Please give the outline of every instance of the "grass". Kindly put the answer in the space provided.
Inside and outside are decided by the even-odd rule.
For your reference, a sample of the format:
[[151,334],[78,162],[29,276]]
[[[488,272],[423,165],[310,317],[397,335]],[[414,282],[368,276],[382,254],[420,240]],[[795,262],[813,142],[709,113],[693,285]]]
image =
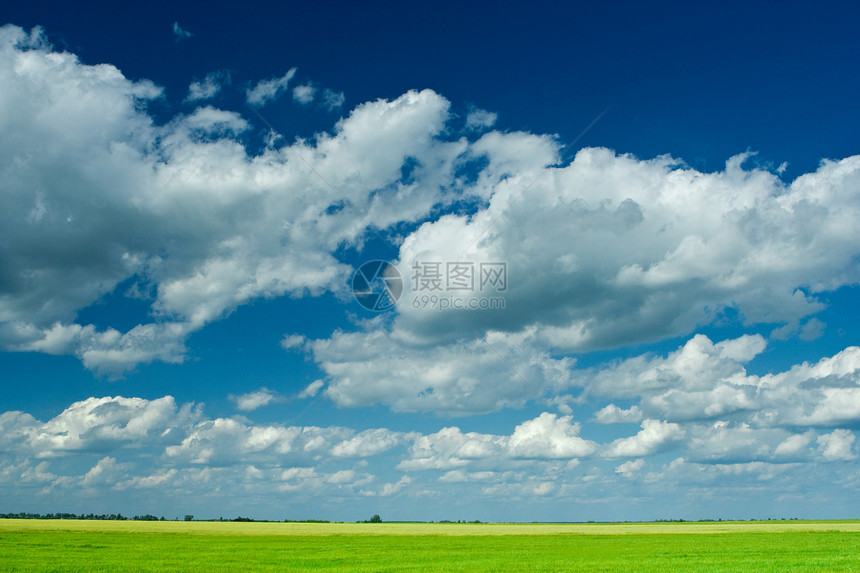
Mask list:
[[306,571],[470,571],[695,571],[860,571],[860,522],[800,522],[536,525],[476,524],[312,524],[172,522],[129,522],[0,520],[0,570],[9,571]]

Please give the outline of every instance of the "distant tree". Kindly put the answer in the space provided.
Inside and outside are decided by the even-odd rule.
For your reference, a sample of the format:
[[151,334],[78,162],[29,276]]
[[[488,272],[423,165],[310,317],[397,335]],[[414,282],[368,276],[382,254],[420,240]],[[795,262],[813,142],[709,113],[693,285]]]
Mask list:
[[380,523],[382,522],[381,517],[377,514],[375,514],[370,518],[369,523]]
[[185,521],[192,521],[194,516],[190,514],[186,514],[184,518]]

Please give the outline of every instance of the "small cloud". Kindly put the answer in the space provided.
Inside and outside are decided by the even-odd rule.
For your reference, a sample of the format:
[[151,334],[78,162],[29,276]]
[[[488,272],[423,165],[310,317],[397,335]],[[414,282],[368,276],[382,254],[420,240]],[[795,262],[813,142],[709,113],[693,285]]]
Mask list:
[[285,399],[276,393],[262,386],[259,390],[238,396],[231,395],[230,399],[235,402],[238,410],[243,411],[252,411],[276,402],[281,402]]
[[293,90],[293,99],[297,102],[304,105],[311,103],[315,97],[316,88],[309,84],[305,84],[295,87]]
[[629,478],[634,477],[641,470],[645,463],[644,459],[640,459],[632,460],[625,462],[615,468],[615,472]]
[[178,40],[191,37],[192,33],[182,28],[179,23],[175,21],[172,27],[173,32],[177,39]]
[[211,72],[201,81],[195,81],[190,84],[187,97],[185,99],[186,102],[190,102],[211,99],[219,93],[223,85],[230,83],[230,74],[223,72]]
[[323,104],[329,111],[333,111],[342,107],[345,101],[345,97],[343,92],[336,92],[329,89],[323,90],[322,99]]
[[823,321],[813,317],[801,327],[799,337],[801,340],[808,341],[814,340],[822,336],[826,325]]
[[304,336],[296,334],[284,336],[280,343],[281,347],[288,350],[302,347],[306,343],[306,339]]
[[598,423],[603,424],[630,423],[637,423],[642,421],[643,415],[639,406],[635,405],[626,410],[620,408],[614,404],[609,404],[594,414],[593,420]]
[[323,386],[324,385],[323,381],[318,379],[313,382],[306,387],[298,396],[301,399],[315,397]]
[[298,69],[293,66],[284,76],[261,81],[252,88],[246,91],[246,95],[248,104],[257,107],[263,106],[267,103],[276,99],[287,88],[290,81],[294,76]]
[[491,128],[496,122],[499,114],[478,108],[472,108],[468,114],[466,120],[466,130],[471,131],[480,131]]

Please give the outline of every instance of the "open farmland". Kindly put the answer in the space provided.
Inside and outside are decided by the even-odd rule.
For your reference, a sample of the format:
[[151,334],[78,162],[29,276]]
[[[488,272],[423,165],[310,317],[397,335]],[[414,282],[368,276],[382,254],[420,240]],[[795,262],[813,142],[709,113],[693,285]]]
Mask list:
[[7,571],[204,571],[578,571],[855,571],[860,569],[860,521],[797,522],[605,524],[357,524],[88,521],[26,520],[0,520],[0,569]]

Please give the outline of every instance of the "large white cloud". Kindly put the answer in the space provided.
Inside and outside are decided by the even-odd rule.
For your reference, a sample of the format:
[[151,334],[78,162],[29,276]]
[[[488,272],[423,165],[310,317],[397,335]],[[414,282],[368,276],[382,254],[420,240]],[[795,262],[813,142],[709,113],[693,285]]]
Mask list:
[[[572,369],[574,362],[571,358],[555,358],[535,347],[533,333],[527,332],[510,335],[490,332],[481,338],[458,344],[426,346],[396,339],[383,329],[377,328],[355,333],[338,332],[329,339],[308,341],[305,345],[331,380],[323,394],[339,405],[352,407],[383,403],[398,411],[433,411],[455,415],[492,411],[505,407],[520,407],[529,400],[541,399],[549,392],[558,393],[574,385]],[[372,324],[383,325],[382,320],[376,320]]]
[[[342,244],[357,243],[368,225],[381,227],[423,217],[445,198],[452,162],[463,144],[435,141],[447,118],[448,101],[432,92],[411,92],[393,101],[375,101],[357,107],[329,133],[282,147],[269,146],[251,157],[241,141],[250,124],[237,113],[206,106],[157,126],[146,111],[147,102],[161,95],[161,89],[146,81],[130,82],[112,65],[89,66],[71,54],[52,51],[37,30],[29,35],[19,28],[5,25],[0,32],[0,125],[8,135],[0,144],[0,261],[0,344],[12,349],[75,354],[94,371],[115,376],[143,361],[182,361],[186,335],[255,298],[342,291],[350,270],[331,254]],[[78,313],[126,281],[131,295],[150,300],[150,318],[128,332],[74,323]],[[422,183],[402,183],[401,165],[413,157]],[[200,100],[211,92],[201,87],[193,93]]]
[[89,398],[72,404],[57,416],[44,423],[27,414],[19,412],[6,412],[0,416],[0,427],[4,436],[4,446],[7,452],[15,452],[36,458],[46,458],[69,455],[75,452],[108,452],[124,447],[161,446],[180,441],[191,427],[200,419],[200,411],[191,404],[177,406],[172,396],[152,400],[118,397]]
[[[415,261],[505,261],[509,267],[505,309],[486,313],[479,322],[492,328],[516,331],[538,323],[546,344],[561,351],[578,351],[615,346],[687,333],[698,325],[711,322],[725,306],[738,309],[746,323],[795,323],[823,308],[814,294],[858,281],[857,248],[851,230],[860,220],[860,157],[824,162],[816,172],[804,175],[788,185],[767,171],[741,168],[748,155],[732,158],[722,172],[701,173],[668,156],[644,161],[604,149],[581,149],[569,166],[543,167],[555,161],[554,141],[492,132],[474,144],[469,152],[483,155],[489,162],[474,187],[490,200],[486,208],[471,216],[450,215],[425,224],[405,240],[400,251],[400,266],[408,270]],[[468,311],[425,312],[410,305],[414,291],[399,308],[397,327],[430,340],[446,340],[469,335],[467,327],[477,319]]]

